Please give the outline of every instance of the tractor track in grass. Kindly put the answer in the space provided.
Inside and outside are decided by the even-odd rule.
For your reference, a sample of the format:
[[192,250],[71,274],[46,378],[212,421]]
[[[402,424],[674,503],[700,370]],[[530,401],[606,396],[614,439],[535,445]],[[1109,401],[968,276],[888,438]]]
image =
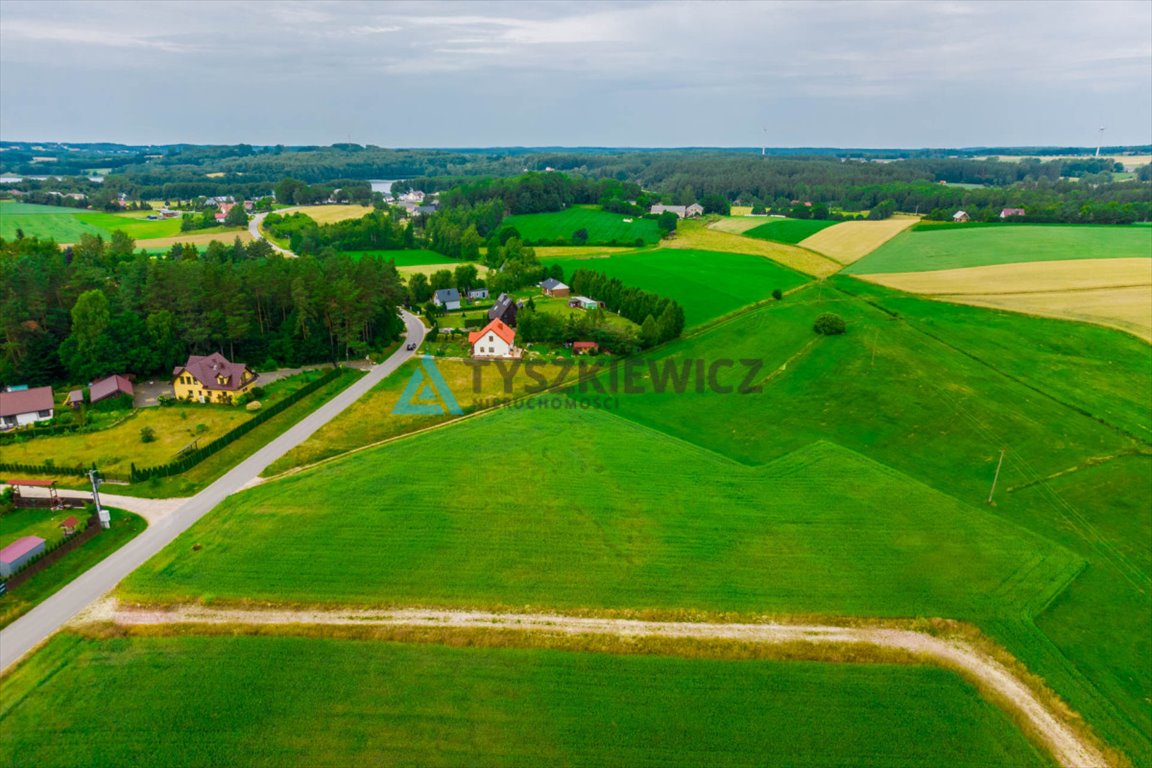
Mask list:
[[594,635],[628,638],[668,638],[710,641],[730,641],[769,645],[836,645],[863,646],[908,653],[917,659],[956,671],[977,686],[1047,748],[1059,764],[1068,768],[1107,768],[1110,762],[1047,696],[1042,696],[1009,666],[975,644],[961,638],[940,636],[910,629],[874,625],[854,626],[772,623],[718,623],[644,620],[547,614],[424,609],[338,609],[316,610],[217,608],[190,605],[159,608],[121,606],[115,599],[104,599],[73,620],[73,627],[110,624],[122,627],[224,625],[230,628],[313,626],[378,627],[472,630],[498,630],[572,637]]

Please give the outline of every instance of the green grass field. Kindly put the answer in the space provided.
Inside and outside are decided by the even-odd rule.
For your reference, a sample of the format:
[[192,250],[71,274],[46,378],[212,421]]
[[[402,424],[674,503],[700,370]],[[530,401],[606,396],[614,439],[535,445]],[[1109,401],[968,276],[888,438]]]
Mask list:
[[825,220],[813,219],[808,220],[798,219],[772,219],[766,223],[744,232],[744,236],[790,244],[795,244],[824,229],[833,226],[838,222]]
[[561,264],[567,277],[576,269],[590,269],[620,279],[623,283],[674,299],[684,307],[688,327],[695,326],[732,312],[744,306],[768,299],[776,288],[785,291],[804,284],[810,278],[759,256],[697,250],[661,249],[618,254],[603,258],[577,259],[549,259],[545,262]]
[[[966,617],[1014,612],[1058,586],[1080,562],[1047,542],[830,443],[817,443],[762,468],[749,468],[604,413],[592,411],[510,409],[370,451],[245,492],[187,533],[126,580],[121,595],[129,600],[176,602],[204,599],[317,603],[698,609],[724,611],[812,612],[849,615]],[[501,463],[509,476],[531,477],[542,456],[567,492],[546,481],[520,483],[511,501],[504,472],[478,476],[470,462],[436,462],[436,471],[413,473],[404,456],[444,456],[464,445],[485,445],[503,443]]]
[[65,766],[322,765],[536,766],[540,765],[721,766],[948,766],[978,768],[1052,765],[1015,728],[1006,716],[950,671],[912,666],[692,659],[662,656],[624,656],[539,649],[471,648],[286,637],[146,637],[100,641],[67,634],[55,637],[44,650],[8,678],[0,692],[0,761],[7,765]]
[[844,270],[848,274],[871,274],[926,271],[1022,262],[1107,258],[1152,257],[1152,229],[1137,227],[1070,225],[1016,225],[973,227],[947,225],[941,228],[903,233]]
[[[181,222],[180,218],[154,221],[147,220],[148,211],[136,211],[119,214],[89,211],[82,209],[11,202],[0,202],[0,237],[11,239],[16,237],[18,228],[28,237],[50,238],[62,243],[78,241],[83,234],[99,235],[107,239],[114,231],[119,230],[137,240],[173,237],[181,235]],[[224,228],[201,229],[192,234],[199,234],[218,231],[225,232]]]
[[[660,232],[656,221],[606,212],[595,206],[573,206],[560,212],[511,216],[503,221],[502,226],[510,226],[518,230],[526,243],[544,245],[570,245],[573,233],[581,229],[587,230],[589,236],[586,245],[612,245],[631,246],[641,239],[646,246],[659,242]],[[626,218],[633,218],[631,223],[624,222]]]
[[345,253],[357,260],[366,256],[371,256],[393,261],[397,267],[412,266],[421,266],[431,264],[440,264],[452,261],[449,257],[430,250],[418,249],[410,250],[386,250],[350,251]]

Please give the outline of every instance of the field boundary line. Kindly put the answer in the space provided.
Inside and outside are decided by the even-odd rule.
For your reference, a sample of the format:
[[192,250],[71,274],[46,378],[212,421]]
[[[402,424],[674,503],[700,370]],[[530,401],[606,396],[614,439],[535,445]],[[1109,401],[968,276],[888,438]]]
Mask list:
[[629,639],[652,638],[732,642],[781,647],[860,646],[900,652],[957,673],[976,686],[989,701],[1007,711],[1020,728],[1066,768],[1107,768],[1110,764],[1087,726],[1053,693],[1004,650],[995,645],[995,653],[969,638],[877,623],[851,626],[821,624],[681,622],[544,614],[438,610],[433,609],[292,611],[215,609],[199,606],[184,606],[167,610],[123,609],[113,600],[105,600],[74,621],[72,626],[109,626],[146,631],[148,627],[167,626],[178,631],[193,626],[216,626],[234,634],[237,629],[280,626],[289,629],[320,625],[369,628],[412,628],[450,630],[496,630],[577,638],[584,636],[609,636]]

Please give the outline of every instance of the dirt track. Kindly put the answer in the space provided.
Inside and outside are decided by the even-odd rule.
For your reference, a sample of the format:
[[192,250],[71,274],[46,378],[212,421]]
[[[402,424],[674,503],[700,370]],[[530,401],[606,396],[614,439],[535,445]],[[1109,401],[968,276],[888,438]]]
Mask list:
[[967,643],[904,629],[815,625],[664,622],[535,614],[505,614],[471,611],[405,610],[392,611],[350,610],[316,611],[216,609],[188,606],[167,610],[122,609],[114,600],[104,600],[77,618],[76,623],[111,622],[125,626],[179,623],[271,625],[294,624],[370,626],[402,626],[499,629],[574,635],[586,634],[732,640],[769,644],[792,643],[855,643],[907,651],[927,661],[958,670],[995,693],[1003,704],[1024,718],[1045,743],[1059,763],[1069,768],[1107,768],[1107,759],[1057,715],[1050,711],[1029,687],[998,661]]

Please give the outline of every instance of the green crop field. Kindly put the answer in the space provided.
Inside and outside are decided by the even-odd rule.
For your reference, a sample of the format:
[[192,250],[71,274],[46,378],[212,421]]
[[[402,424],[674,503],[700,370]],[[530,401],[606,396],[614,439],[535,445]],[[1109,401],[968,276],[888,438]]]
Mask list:
[[414,266],[420,266],[432,264],[440,264],[452,261],[449,257],[433,251],[422,249],[413,249],[409,250],[385,250],[351,251],[346,252],[347,255],[357,260],[366,256],[370,256],[393,261],[397,267]]
[[798,219],[772,219],[766,223],[744,232],[744,236],[790,244],[795,244],[824,229],[833,226],[838,222],[825,220],[813,219],[808,220]]
[[[382,605],[396,603],[466,606],[649,607],[747,611],[814,612],[878,616],[979,616],[1015,612],[1059,586],[1079,565],[1079,560],[1041,538],[913,482],[909,478],[828,443],[814,444],[765,467],[751,468],[596,411],[510,409],[366,452],[245,492],[200,523],[128,579],[122,593],[129,600],[176,602],[203,599]],[[478,475],[470,462],[437,462],[435,472],[413,473],[404,456],[443,456],[461,445],[486,445],[503,442],[501,465],[510,476],[529,477],[542,455],[570,491],[558,493],[550,482],[523,482],[509,504],[504,473]]]
[[1045,225],[1005,225],[980,227],[952,226],[902,233],[875,251],[845,269],[845,273],[870,274],[926,271],[1022,262],[1109,258],[1152,257],[1152,229],[1129,226]]
[[[656,221],[606,212],[595,206],[573,206],[562,211],[550,213],[519,215],[506,218],[501,225],[514,227],[526,243],[544,245],[572,245],[572,234],[582,228],[588,231],[587,245],[630,246],[642,239],[643,244],[650,245],[660,241],[660,232]],[[633,220],[629,223],[624,220],[629,218]]]
[[[82,209],[11,202],[0,202],[0,237],[12,239],[21,231],[28,237],[50,238],[60,242],[76,242],[84,234],[98,235],[107,239],[114,231],[119,230],[135,239],[151,239],[178,236],[181,232],[181,219],[146,220],[147,211],[138,211],[122,214],[89,211]],[[190,233],[197,234],[226,230],[220,227]]]
[[567,277],[576,269],[590,269],[620,279],[624,284],[672,298],[683,306],[688,326],[698,325],[759,301],[770,298],[773,290],[787,291],[808,282],[808,277],[759,256],[698,250],[661,249],[618,254],[603,258],[544,260],[549,264],[561,264]]
[[538,649],[469,648],[291,637],[159,637],[95,640],[64,634],[8,678],[0,691],[0,761],[7,765],[68,766],[474,765],[803,766],[1051,766],[1004,715],[950,671],[913,666],[693,659],[662,656],[623,656]]

